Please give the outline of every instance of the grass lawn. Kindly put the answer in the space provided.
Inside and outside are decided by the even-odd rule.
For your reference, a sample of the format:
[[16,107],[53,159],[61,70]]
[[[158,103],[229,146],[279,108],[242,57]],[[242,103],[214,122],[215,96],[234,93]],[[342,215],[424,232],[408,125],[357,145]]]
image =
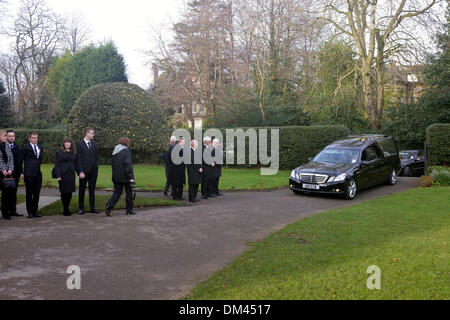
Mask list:
[[[179,205],[179,203],[175,201],[157,198],[147,198],[136,196],[134,203],[134,208],[158,207],[165,206],[172,206]],[[39,213],[43,215],[57,215],[62,214],[63,209],[61,201],[57,201],[39,210]],[[97,210],[103,211],[107,202],[111,196],[105,195],[96,195],[95,200]],[[71,201],[70,208],[71,212],[74,213],[78,212],[78,196],[73,196]],[[116,205],[115,210],[126,209],[125,201],[125,197],[123,196]],[[85,199],[85,208],[89,208],[89,204],[88,199]]]
[[[191,299],[450,299],[450,187],[434,187],[424,189],[418,188],[357,204],[347,208],[328,211],[298,221],[256,243],[251,243],[251,248],[222,270],[217,272],[208,280],[196,286],[186,298]],[[366,273],[367,269],[371,264],[381,268],[381,290],[369,290],[366,284],[370,274]]]
[[[271,176],[260,176],[260,169],[232,169],[224,168],[220,184],[220,190],[248,190],[271,189],[288,186],[290,171],[279,171],[277,175]],[[136,186],[145,190],[151,191],[158,190],[163,190],[166,181],[165,174],[165,170],[163,166],[145,165],[135,165],[134,170],[136,181]],[[99,171],[99,176],[97,184],[97,188],[112,188],[113,186],[111,179],[112,173],[111,166],[100,166]],[[49,187],[58,187],[57,181],[51,178],[51,172],[53,165],[48,164],[42,165],[43,179],[43,185]]]

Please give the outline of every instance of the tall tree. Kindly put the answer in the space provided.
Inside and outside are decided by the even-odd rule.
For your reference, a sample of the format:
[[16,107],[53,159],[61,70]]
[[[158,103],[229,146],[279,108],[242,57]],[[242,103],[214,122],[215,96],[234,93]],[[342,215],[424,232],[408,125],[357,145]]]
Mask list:
[[64,64],[64,70],[62,78],[60,82],[57,95],[62,108],[63,115],[67,115],[70,111],[78,97],[88,88],[96,84],[112,82],[127,82],[126,69],[123,56],[118,52],[116,47],[112,41],[98,47],[91,45],[82,50],[76,54]]
[[427,13],[439,0],[325,0],[324,11],[325,18],[340,32],[352,40],[360,61],[359,72],[362,78],[362,86],[364,98],[364,102],[372,129],[376,130],[380,128],[384,106],[384,84],[386,72],[386,63],[388,59],[396,56],[404,62],[413,59],[415,52],[411,45],[419,43],[420,39],[416,27],[432,23],[422,20],[430,17]]

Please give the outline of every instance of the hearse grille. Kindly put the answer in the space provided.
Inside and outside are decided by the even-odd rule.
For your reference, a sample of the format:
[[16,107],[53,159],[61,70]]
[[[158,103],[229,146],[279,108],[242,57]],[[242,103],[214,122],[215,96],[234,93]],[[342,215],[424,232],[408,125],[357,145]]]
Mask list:
[[316,184],[320,184],[325,182],[328,178],[328,176],[327,175],[313,174],[307,174],[301,173],[300,176],[301,181],[308,183]]

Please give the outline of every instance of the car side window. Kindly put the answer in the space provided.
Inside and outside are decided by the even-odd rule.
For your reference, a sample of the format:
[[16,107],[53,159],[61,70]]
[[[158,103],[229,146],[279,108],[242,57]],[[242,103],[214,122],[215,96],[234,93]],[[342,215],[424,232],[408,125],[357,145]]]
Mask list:
[[369,146],[363,151],[361,160],[364,161],[371,161],[375,160],[379,158],[377,151],[377,148],[374,146]]

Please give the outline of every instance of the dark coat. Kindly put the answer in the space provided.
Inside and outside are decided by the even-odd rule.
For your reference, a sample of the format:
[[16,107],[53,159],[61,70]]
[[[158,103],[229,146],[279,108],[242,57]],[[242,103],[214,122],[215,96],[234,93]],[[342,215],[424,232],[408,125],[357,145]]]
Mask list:
[[[171,156],[170,158],[170,170],[168,180],[171,185],[182,185],[186,184],[185,164],[182,162],[183,163],[177,165],[173,163]],[[183,158],[183,150],[182,148],[179,152],[179,156]]]
[[116,154],[112,158],[112,181],[120,183],[129,183],[130,180],[134,180],[134,174],[132,162],[131,151],[127,148],[126,148]]
[[18,179],[23,172],[22,168],[21,149],[17,143],[14,143],[14,145],[12,151],[14,159],[14,169],[15,167],[14,174],[15,178]]
[[[41,166],[42,158],[44,150],[42,146],[38,145],[39,150],[40,148],[39,158],[37,158],[32,147],[30,143],[25,143],[21,149],[21,159],[23,163],[23,173],[25,177],[34,177],[38,176],[41,172]],[[22,163],[21,166],[22,168]]]
[[168,178],[170,173],[171,165],[171,153],[175,145],[170,144],[169,147],[168,151],[163,153],[162,156],[162,158],[164,162],[166,170],[166,177]]
[[202,173],[198,170],[202,169],[202,164],[195,164],[194,160],[195,158],[195,153],[193,149],[191,147],[191,164],[186,164],[188,177],[188,182],[190,185],[201,184],[202,182]]
[[71,193],[75,191],[75,178],[76,156],[74,153],[68,152],[63,152],[62,150],[58,150],[55,155],[55,163],[56,177],[63,179],[59,183],[59,188],[61,193]]
[[[211,165],[205,162],[205,158],[204,155],[206,148],[211,148],[212,148],[212,144],[207,147],[204,144],[202,146],[203,155],[202,153],[202,161],[203,173],[202,177],[203,181],[207,181],[213,178],[214,173],[213,168]],[[211,153],[211,156],[213,156],[213,150]]]
[[98,171],[98,151],[95,143],[91,141],[91,148],[90,150],[83,139],[77,143],[76,148],[77,153],[76,168],[78,174],[83,173],[87,174]]
[[10,170],[14,173],[15,168],[14,165],[14,160],[12,152],[8,149],[5,143],[0,143],[0,157],[1,157],[0,161],[0,178],[4,178],[3,173],[1,171],[6,170],[6,171]]

